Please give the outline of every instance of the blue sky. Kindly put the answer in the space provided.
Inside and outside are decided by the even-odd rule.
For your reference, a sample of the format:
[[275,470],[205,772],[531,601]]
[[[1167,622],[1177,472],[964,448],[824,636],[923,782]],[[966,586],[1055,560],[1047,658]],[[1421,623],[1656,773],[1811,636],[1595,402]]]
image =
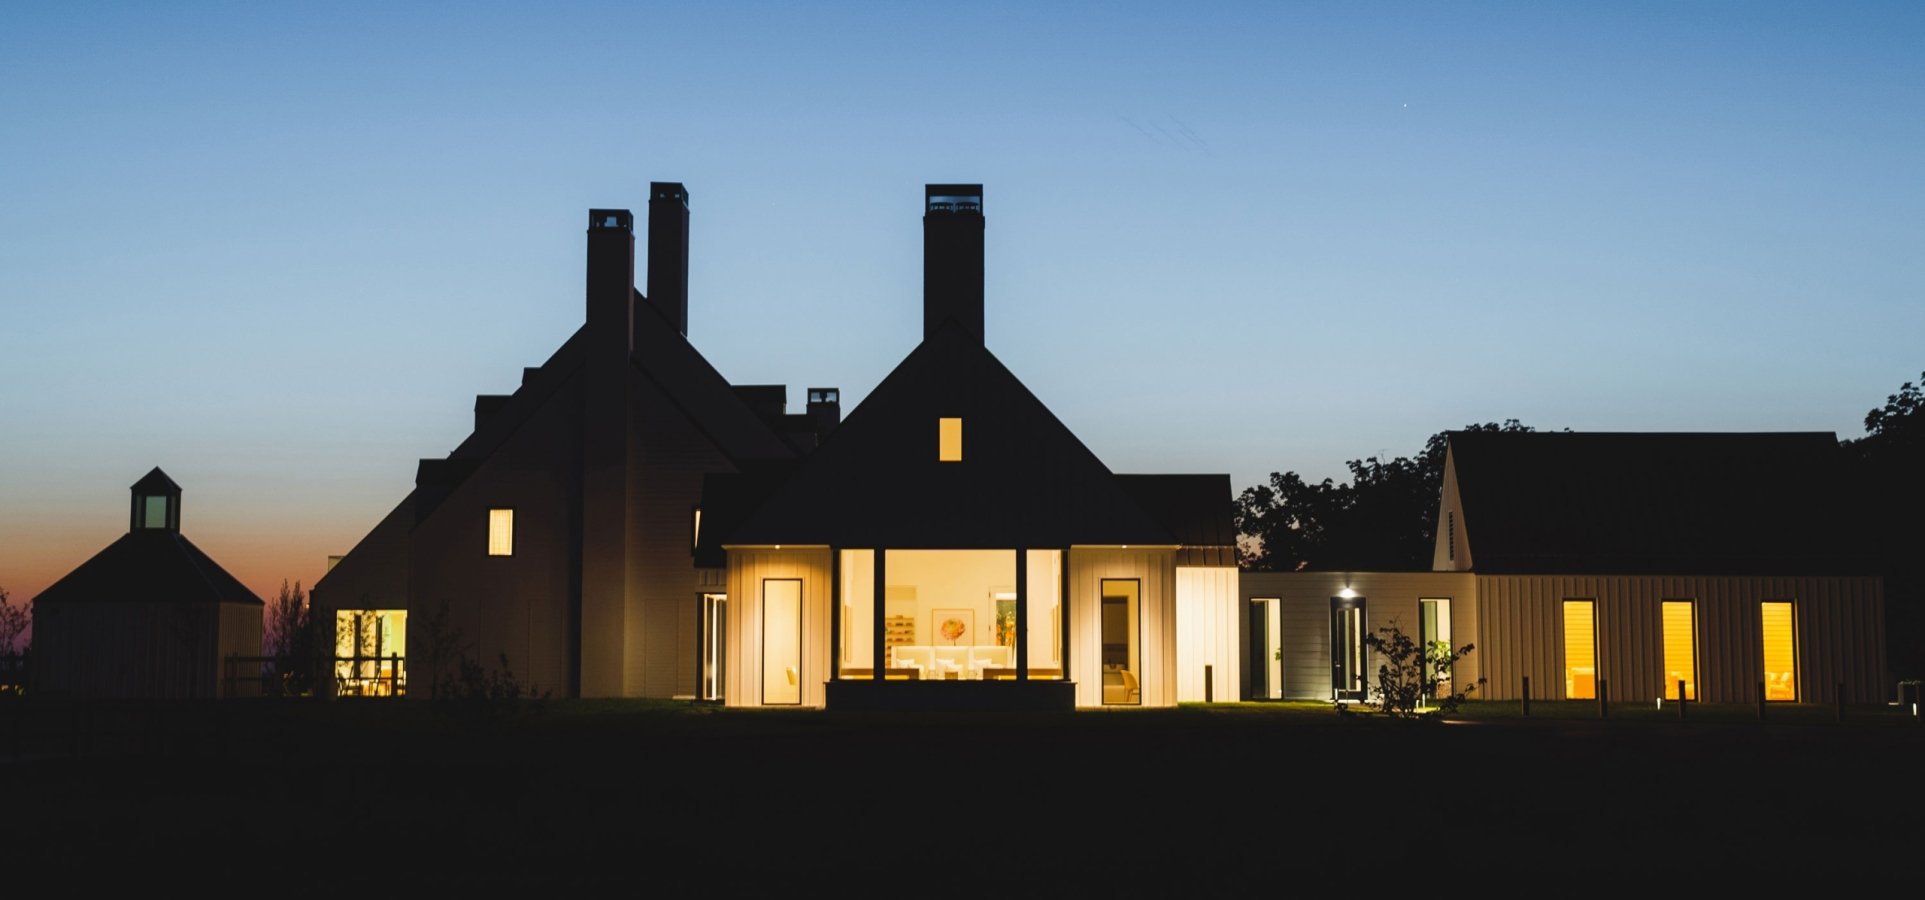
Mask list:
[[731,381],[838,387],[857,402],[920,338],[920,187],[929,181],[985,183],[988,344],[1113,470],[1230,473],[1238,489],[1281,469],[1342,478],[1344,459],[1414,453],[1434,431],[1501,418],[1583,430],[1862,430],[1863,414],[1925,368],[1925,5],[1695,2],[1638,4],[547,4],[6,4],[0,12],[0,584],[27,597],[125,530],[125,487],[158,464],[186,488],[185,532],[257,590],[316,577],[410,488],[416,459],[446,454],[468,431],[474,394],[507,392],[580,324],[585,209],[644,206],[648,181],[683,181],[692,196],[690,338]]

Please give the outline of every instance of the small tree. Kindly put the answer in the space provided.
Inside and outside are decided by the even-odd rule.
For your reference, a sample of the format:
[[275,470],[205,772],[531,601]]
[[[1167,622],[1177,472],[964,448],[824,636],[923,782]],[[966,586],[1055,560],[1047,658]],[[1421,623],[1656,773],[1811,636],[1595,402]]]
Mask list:
[[[1396,621],[1392,621],[1363,637],[1363,644],[1381,658],[1370,705],[1393,718],[1429,718],[1453,713],[1474,687],[1439,693],[1444,684],[1457,685],[1449,674],[1455,663],[1471,653],[1475,645],[1467,644],[1454,649],[1444,641],[1431,641],[1422,646],[1403,631]],[[1434,698],[1435,706],[1423,708],[1425,698]]]
[[27,633],[31,623],[31,615],[26,605],[16,607],[11,605],[9,595],[5,588],[0,588],[0,695],[22,693],[23,667],[21,658],[26,655],[27,648],[18,646],[22,633]]
[[408,654],[411,669],[410,681],[425,687],[431,697],[459,691],[463,672],[457,670],[462,662],[468,660],[467,643],[460,629],[454,622],[450,604],[444,596],[439,602],[434,612],[423,617],[418,624],[408,630]]
[[300,583],[284,581],[277,596],[267,609],[265,625],[265,654],[272,657],[275,677],[271,682],[280,694],[287,696],[307,696],[313,693],[321,673],[323,650],[310,605]]

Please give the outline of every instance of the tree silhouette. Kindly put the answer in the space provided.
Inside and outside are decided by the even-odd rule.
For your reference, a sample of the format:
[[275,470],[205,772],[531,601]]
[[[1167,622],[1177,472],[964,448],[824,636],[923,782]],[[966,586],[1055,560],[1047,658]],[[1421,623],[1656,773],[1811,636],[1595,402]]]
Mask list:
[[1892,673],[1903,681],[1925,677],[1925,592],[1925,517],[1919,512],[1925,509],[1925,412],[1925,372],[1917,383],[1905,381],[1896,393],[1889,395],[1884,406],[1870,410],[1864,420],[1865,436],[1840,442],[1853,469],[1854,484],[1885,582],[1887,654]]
[[[1235,520],[1239,535],[1239,561],[1245,568],[1263,571],[1345,570],[1422,571],[1430,569],[1448,432],[1433,434],[1416,456],[1383,460],[1377,457],[1346,461],[1352,479],[1342,484],[1329,479],[1309,484],[1294,472],[1272,473],[1268,484],[1245,489],[1236,501]],[[1464,431],[1528,432],[1536,430],[1512,418],[1501,423],[1471,424]]]

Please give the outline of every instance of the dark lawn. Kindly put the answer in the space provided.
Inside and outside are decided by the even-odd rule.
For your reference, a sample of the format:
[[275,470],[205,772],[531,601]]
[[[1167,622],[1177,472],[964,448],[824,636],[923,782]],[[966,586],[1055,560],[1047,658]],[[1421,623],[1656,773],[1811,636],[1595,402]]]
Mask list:
[[[1765,723],[1748,707],[1690,709],[1684,722],[1646,706],[1615,706],[1602,722],[1591,705],[1538,703],[1526,720],[1513,704],[1470,704],[1461,723],[1407,723],[1336,714],[1323,705],[1227,704],[1169,710],[1016,715],[728,711],[679,703],[558,702],[511,714],[444,709],[426,701],[250,702],[156,706],[69,705],[0,702],[0,852],[6,885],[291,886],[308,893],[362,884],[490,888],[689,887],[711,896],[832,887],[862,897],[1290,894],[1302,886],[1348,881],[1369,897],[1390,886],[1376,875],[1464,873],[1465,884],[1517,894],[1528,885],[1594,886],[1690,874],[1770,888],[1819,877],[1871,885],[1891,876],[1913,897],[1925,848],[1925,725],[1888,707],[1848,708],[1841,723],[1829,707],[1773,707]],[[1545,883],[1537,871],[1580,878]]]

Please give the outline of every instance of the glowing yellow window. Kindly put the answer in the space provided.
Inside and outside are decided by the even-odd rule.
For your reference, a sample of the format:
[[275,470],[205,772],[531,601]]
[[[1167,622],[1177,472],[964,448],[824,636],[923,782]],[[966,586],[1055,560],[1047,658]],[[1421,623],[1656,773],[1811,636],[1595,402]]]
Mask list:
[[489,511],[488,556],[511,556],[513,552],[513,537],[514,513],[513,509],[495,508]]
[[1762,651],[1765,699],[1769,701],[1797,701],[1797,686],[1794,604],[1788,601],[1765,601],[1761,608]]
[[1696,701],[1695,656],[1695,626],[1694,605],[1693,601],[1662,601],[1662,626],[1664,657],[1664,676],[1663,695],[1665,699],[1677,699],[1679,681],[1684,681],[1685,700]]
[[961,461],[963,457],[962,444],[962,419],[958,417],[941,417],[939,421],[939,461],[946,462]]
[[1596,699],[1596,657],[1594,600],[1565,600],[1563,604],[1564,627],[1565,683],[1565,698],[1571,700]]

